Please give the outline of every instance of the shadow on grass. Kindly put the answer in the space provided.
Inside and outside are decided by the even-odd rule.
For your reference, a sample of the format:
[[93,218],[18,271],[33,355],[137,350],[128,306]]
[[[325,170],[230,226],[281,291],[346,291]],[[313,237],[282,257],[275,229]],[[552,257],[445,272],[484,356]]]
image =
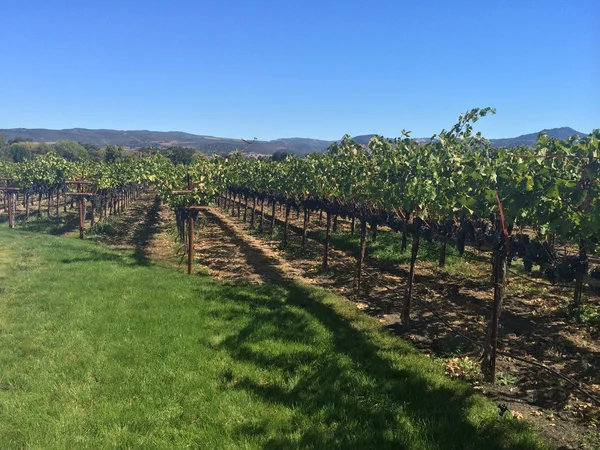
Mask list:
[[[253,295],[242,295],[233,286],[226,296],[231,300],[244,305],[246,326],[216,346],[228,352],[245,369],[228,368],[223,371],[222,388],[244,390],[268,403],[283,405],[295,414],[289,429],[275,433],[264,448],[461,448],[481,449],[508,448],[521,449],[540,448],[524,424],[512,420],[496,421],[496,409],[465,383],[452,382],[444,377],[441,369],[407,343],[385,332],[351,304],[322,291],[292,281],[282,272],[278,260],[244,240],[232,226],[210,213],[208,217],[230,234],[256,272],[271,284],[251,287]],[[238,429],[240,436],[263,436],[273,430],[271,419],[261,422],[241,425]],[[223,321],[237,321],[236,312],[217,310],[210,312]]]
[[[130,243],[134,245],[134,257],[137,262],[142,265],[149,265],[151,261],[148,250],[148,248],[154,236],[160,232],[159,225],[158,227],[159,221],[160,198],[156,197],[151,207],[147,212],[144,218],[144,221],[136,226]],[[128,225],[133,225],[133,222]]]
[[[81,256],[69,258],[64,258],[59,261],[63,264],[86,263],[90,264],[104,261],[109,262],[114,262],[129,266],[134,266],[139,264],[136,261],[131,259],[130,255],[119,255],[119,254],[109,250],[86,250],[86,256],[82,257]],[[80,249],[74,249],[73,254],[80,254],[82,253]]]
[[43,217],[38,219],[32,218],[26,221],[16,221],[16,227],[24,231],[36,233],[43,233],[53,235],[62,235],[79,229],[79,219],[77,214],[68,213],[57,216]]
[[[445,379],[439,368],[409,345],[383,332],[372,319],[367,318],[352,305],[322,291],[292,282],[279,268],[279,262],[260,248],[249,244],[236,235],[245,256],[270,284],[259,287],[222,286],[224,299],[245,306],[238,310],[215,308],[208,313],[219,318],[225,328],[229,320],[245,324],[214,346],[228,353],[236,363],[222,372],[222,389],[245,391],[266,403],[280,405],[290,411],[292,418],[278,421],[275,416],[249,423],[245,421],[235,429],[242,443],[246,436],[272,436],[263,448],[401,448],[486,449],[503,448],[524,449],[539,448],[523,424],[510,420],[496,421],[494,408],[467,385]],[[64,239],[64,250],[75,257],[61,259],[64,264],[93,261],[114,261],[139,266],[139,262],[127,252],[120,253],[108,248],[95,248],[74,239]],[[279,429],[273,434],[273,423],[279,423]],[[85,259],[79,256],[85,247]],[[211,289],[221,286],[214,283]]]
[[[125,244],[134,248],[133,257],[138,265],[147,266],[151,264],[148,248],[151,241],[156,234],[160,232],[159,225],[159,218],[160,200],[155,198],[149,209],[146,204],[140,203],[133,206],[130,214],[126,216],[114,216],[110,219],[115,221],[116,225],[112,227],[116,230],[115,234],[92,233],[88,231],[90,239],[113,245]],[[68,212],[57,216],[43,217],[39,219],[31,219],[27,221],[17,222],[17,229],[28,232],[55,235],[62,235],[79,229],[79,219],[77,214]],[[99,251],[91,251],[89,256],[64,260],[63,263],[83,262],[87,261],[91,262],[104,260],[111,261],[122,261],[126,259],[118,256],[111,252],[98,250]],[[85,222],[89,225],[89,216]]]
[[[267,402],[281,404],[293,410],[311,425],[300,427],[293,438],[280,436],[271,440],[265,448],[411,448],[415,447],[492,449],[497,448],[536,448],[524,435],[525,425],[511,421],[499,422],[487,416],[477,428],[473,415],[481,414],[482,400],[467,384],[453,383],[445,379],[433,365],[409,345],[388,336],[381,337],[356,314],[342,311],[321,292],[295,284],[289,285],[278,294],[259,301],[233,295],[233,301],[251,303],[252,319],[244,329],[221,344],[236,360],[256,366],[260,376],[240,375],[230,368],[223,373],[223,388],[246,390]],[[266,422],[240,427],[239,434],[261,435],[270,425]],[[270,376],[284,382],[269,382]]]

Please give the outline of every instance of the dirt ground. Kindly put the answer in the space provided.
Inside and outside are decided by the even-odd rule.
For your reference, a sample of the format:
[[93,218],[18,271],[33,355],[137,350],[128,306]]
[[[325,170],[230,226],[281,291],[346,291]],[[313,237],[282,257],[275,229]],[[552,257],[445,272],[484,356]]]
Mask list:
[[[359,309],[375,317],[393,332],[410,340],[426,354],[445,365],[448,376],[465,378],[474,384],[476,388],[499,404],[506,404],[513,416],[531,423],[551,443],[560,448],[600,448],[600,436],[595,432],[600,410],[596,405],[567,383],[543,370],[509,358],[499,358],[497,362],[498,382],[494,385],[481,381],[479,374],[479,357],[482,351],[450,330],[438,317],[450,323],[454,329],[477,342],[483,341],[492,299],[490,276],[481,276],[476,269],[483,263],[475,262],[470,276],[449,272],[427,263],[418,263],[415,281],[415,302],[412,311],[412,328],[406,331],[401,325],[400,314],[408,267],[380,267],[376,261],[366,260],[363,291],[357,297],[353,292],[355,258],[343,251],[331,247],[329,271],[324,272],[320,269],[323,245],[309,238],[307,250],[301,251],[301,237],[290,231],[288,246],[281,247],[280,236],[270,237],[268,220],[263,221],[266,233],[259,233],[229,211],[214,207],[200,214],[197,227],[195,251],[196,271],[229,282],[243,281],[257,284],[295,279],[329,289],[353,301]],[[587,390],[600,397],[600,342],[597,328],[572,323],[563,308],[571,293],[570,289],[508,275],[507,293],[501,318],[500,349],[527,358],[531,357],[577,381]],[[147,192],[115,222],[115,235],[98,237],[104,244],[132,250],[140,263],[147,264],[154,260],[184,268],[185,260],[182,247],[176,243],[172,211]],[[0,210],[0,221],[6,221],[4,212]],[[293,214],[292,224],[301,225]],[[314,219],[310,227],[320,227]]]

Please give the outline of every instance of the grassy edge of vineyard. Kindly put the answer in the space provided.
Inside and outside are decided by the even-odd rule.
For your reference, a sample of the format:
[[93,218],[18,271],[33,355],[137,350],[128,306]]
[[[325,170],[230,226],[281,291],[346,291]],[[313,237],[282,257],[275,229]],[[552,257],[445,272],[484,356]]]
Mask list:
[[[356,310],[346,300],[320,289],[294,283],[259,286],[221,284],[206,277],[187,277],[173,269],[159,266],[139,266],[130,252],[117,251],[86,242],[7,229],[1,225],[2,276],[12,281],[4,289],[0,306],[4,339],[2,373],[0,440],[10,445],[46,444],[45,448],[73,444],[158,445],[200,438],[205,442],[232,444],[241,440],[251,447],[267,445],[309,445],[348,448],[379,442],[380,449],[394,445],[448,448],[546,448],[523,423],[510,418],[497,421],[497,408],[465,383],[447,379],[441,368],[407,344],[392,337],[374,320]],[[198,410],[198,390],[213,400]],[[217,425],[223,411],[229,411],[227,425]],[[173,417],[166,413],[174,407],[181,412]],[[198,420],[209,425],[203,430],[194,423]],[[165,377],[179,382],[164,384]],[[264,431],[252,432],[257,425]],[[70,274],[57,278],[56,273]]]

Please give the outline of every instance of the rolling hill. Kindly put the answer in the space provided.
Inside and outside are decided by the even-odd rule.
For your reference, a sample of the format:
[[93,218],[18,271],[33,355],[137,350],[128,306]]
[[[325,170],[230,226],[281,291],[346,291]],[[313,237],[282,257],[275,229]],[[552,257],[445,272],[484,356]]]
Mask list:
[[505,138],[492,140],[494,147],[515,147],[519,145],[526,145],[528,146],[535,145],[539,133],[544,132],[548,134],[552,138],[564,140],[569,138],[574,135],[585,136],[588,134],[577,131],[569,127],[559,127],[561,128],[546,129],[539,131],[541,132],[527,134],[512,138]]
[[[321,152],[326,150],[334,141],[305,138],[285,138],[268,141],[256,141],[249,145],[241,139],[227,138],[203,135],[198,135],[175,131],[164,132],[144,130],[132,130],[92,129],[77,128],[60,130],[17,128],[11,129],[0,129],[0,133],[7,141],[18,137],[31,139],[36,142],[56,142],[60,140],[71,140],[84,144],[94,144],[103,145],[112,144],[138,148],[146,146],[157,146],[162,147],[179,146],[195,148],[207,153],[227,153],[237,150],[242,150],[247,153],[270,154],[281,151],[302,155],[312,152]],[[513,138],[497,139],[492,141],[495,147],[512,147],[520,145],[533,145],[536,140],[538,133],[532,133]],[[551,137],[565,139],[575,134],[582,136],[586,134],[567,127],[545,130]],[[363,135],[354,137],[358,142],[365,145],[373,135]]]

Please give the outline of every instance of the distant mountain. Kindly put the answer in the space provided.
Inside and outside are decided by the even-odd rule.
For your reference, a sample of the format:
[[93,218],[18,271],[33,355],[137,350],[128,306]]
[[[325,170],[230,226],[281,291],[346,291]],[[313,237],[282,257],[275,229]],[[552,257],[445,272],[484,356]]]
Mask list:
[[[543,132],[547,134],[548,136],[556,139],[565,140],[575,135],[582,137],[590,134],[574,130],[573,128],[567,127],[560,127],[562,128],[545,129],[539,132],[527,134],[512,138],[491,139],[493,146],[498,148],[503,147],[516,147],[520,145],[524,145],[528,146],[535,145],[539,134]],[[367,135],[362,135],[354,137],[353,139],[360,144],[364,145],[368,144],[369,140],[376,135],[372,134]],[[426,142],[430,141],[430,138],[414,138],[419,142]]]
[[[314,152],[322,152],[328,148],[334,141],[329,141],[306,138],[282,138],[268,142],[269,145],[280,146],[279,150],[289,151],[298,154],[304,154]],[[248,150],[254,151],[250,146]]]
[[[366,135],[361,135],[353,137],[353,140],[358,143],[362,145],[367,145],[372,137],[377,136],[374,134],[370,134]],[[414,138],[417,142],[422,143],[428,142],[432,139],[430,138]]]
[[[268,141],[255,141],[250,144],[240,139],[226,138],[193,134],[173,131],[165,132],[142,130],[135,130],[125,131],[106,129],[99,129],[95,130],[79,128],[60,130],[18,128],[14,129],[0,129],[0,133],[7,141],[18,137],[29,138],[36,142],[55,142],[61,140],[71,140],[82,143],[103,145],[112,144],[138,148],[146,146],[157,146],[162,147],[181,146],[194,148],[207,153],[213,152],[223,154],[237,150],[241,150],[247,153],[264,154],[271,154],[280,151],[301,155],[313,152],[324,152],[335,141],[330,141],[306,138],[285,138]],[[512,147],[520,145],[534,145],[539,133],[532,133],[513,138],[492,140],[494,147]],[[566,139],[575,134],[582,136],[587,135],[570,128],[565,127],[544,130],[549,136],[560,139]],[[358,143],[366,145],[374,135],[370,134],[353,137]],[[421,142],[429,139],[416,139]]]
[[147,146],[157,146],[161,147],[180,146],[194,148],[207,153],[227,153],[237,150],[243,150],[248,153],[272,154],[279,150],[302,155],[311,152],[324,151],[333,141],[299,138],[278,139],[271,141],[255,141],[250,144],[238,139],[199,135],[176,131],[164,132],[141,130],[133,130],[125,131],[106,129],[87,129],[79,128],[59,130],[15,128],[16,129],[0,129],[1,133],[7,141],[19,137],[31,139],[36,142],[56,142],[62,140],[72,140],[84,144],[92,144],[105,145],[109,144],[120,145],[136,148]]
[[359,144],[363,145],[367,145],[369,142],[371,138],[375,136],[375,134],[369,134],[367,135],[361,135],[353,137],[353,140]]
[[513,138],[494,139],[492,142],[494,147],[515,147],[521,145],[531,146],[536,144],[539,133],[545,132],[549,137],[562,140],[566,140],[574,135],[578,135],[581,137],[586,136],[589,134],[577,131],[569,127],[560,127],[562,128],[545,129],[537,133],[532,133],[523,135]]

